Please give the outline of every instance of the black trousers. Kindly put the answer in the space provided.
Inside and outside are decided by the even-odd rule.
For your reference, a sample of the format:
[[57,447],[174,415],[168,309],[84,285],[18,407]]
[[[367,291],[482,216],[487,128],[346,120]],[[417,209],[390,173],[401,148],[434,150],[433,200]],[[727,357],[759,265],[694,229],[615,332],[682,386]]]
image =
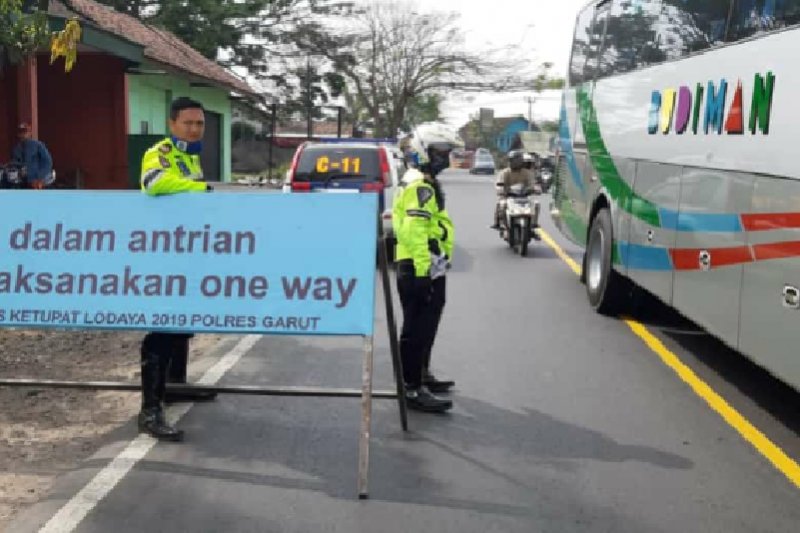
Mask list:
[[431,353],[445,301],[445,283],[443,277],[436,279],[426,291],[421,290],[414,271],[413,263],[409,261],[399,261],[397,267],[397,285],[403,311],[403,322],[400,338],[400,353],[403,366],[404,380],[407,386],[414,388],[422,385],[422,377],[430,362]]
[[152,332],[146,335],[142,342],[141,351],[142,409],[148,409],[160,407],[165,398],[166,386],[167,381],[181,383],[186,382],[188,350],[188,340],[193,335]]
[[433,280],[431,287],[430,308],[429,315],[431,323],[427,327],[428,334],[423,352],[423,372],[427,372],[430,367],[431,356],[433,347],[437,334],[443,311],[446,301],[446,275]]

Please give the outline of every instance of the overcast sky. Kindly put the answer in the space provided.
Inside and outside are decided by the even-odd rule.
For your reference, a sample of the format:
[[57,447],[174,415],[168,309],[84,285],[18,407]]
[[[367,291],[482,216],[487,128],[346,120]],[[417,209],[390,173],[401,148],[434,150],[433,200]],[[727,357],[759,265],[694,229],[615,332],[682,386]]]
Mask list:
[[[419,0],[420,9],[459,12],[467,46],[476,51],[490,44],[494,47],[512,45],[525,52],[533,63],[552,62],[554,75],[564,76],[566,72],[575,18],[579,11],[589,0]],[[504,116],[516,114],[528,115],[528,105],[523,98],[533,93],[506,94],[498,93],[483,93],[474,97],[473,101],[450,98],[444,107],[445,118],[454,125],[461,126],[481,107],[491,107],[495,109],[495,116]],[[545,95],[533,105],[533,120],[557,119],[560,102],[560,92],[552,92]]]

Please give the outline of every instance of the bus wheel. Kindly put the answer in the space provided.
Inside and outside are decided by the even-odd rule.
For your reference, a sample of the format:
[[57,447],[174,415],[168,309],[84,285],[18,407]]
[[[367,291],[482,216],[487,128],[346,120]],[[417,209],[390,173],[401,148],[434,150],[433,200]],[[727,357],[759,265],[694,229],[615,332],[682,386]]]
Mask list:
[[585,285],[586,283],[586,268],[587,270],[586,261],[587,254],[585,251],[582,258],[581,269],[581,271],[579,279],[580,283]]
[[626,280],[612,268],[613,242],[613,232],[611,215],[608,209],[601,209],[592,222],[586,252],[584,269],[585,273],[587,295],[591,306],[599,313],[606,315],[617,315],[624,310],[628,292]]

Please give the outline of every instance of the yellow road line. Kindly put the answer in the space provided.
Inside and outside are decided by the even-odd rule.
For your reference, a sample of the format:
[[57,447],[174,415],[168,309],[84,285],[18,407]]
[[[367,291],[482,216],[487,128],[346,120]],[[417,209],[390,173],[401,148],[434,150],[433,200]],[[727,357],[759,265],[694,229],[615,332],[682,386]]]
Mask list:
[[[658,355],[664,364],[675,372],[679,378],[683,381],[734,429],[791,482],[800,489],[800,465],[790,457],[729,404],[705,382],[688,367],[642,324],[629,318],[623,318],[626,324],[650,349]],[[544,230],[538,229],[542,238],[573,271],[576,275],[580,275],[580,266],[570,257],[563,250]]]
[[637,321],[625,318],[625,322],[636,335],[643,340],[648,347],[660,357],[664,364],[671,368],[684,382],[747,441],[753,446],[793,483],[800,489],[800,466],[788,456],[728,403],[706,383],[700,378],[673,353],[643,325]]
[[548,233],[541,228],[538,228],[539,234],[544,242],[550,246],[554,251],[573,271],[577,275],[581,275],[581,266],[576,261],[566,254],[563,250],[553,239]]

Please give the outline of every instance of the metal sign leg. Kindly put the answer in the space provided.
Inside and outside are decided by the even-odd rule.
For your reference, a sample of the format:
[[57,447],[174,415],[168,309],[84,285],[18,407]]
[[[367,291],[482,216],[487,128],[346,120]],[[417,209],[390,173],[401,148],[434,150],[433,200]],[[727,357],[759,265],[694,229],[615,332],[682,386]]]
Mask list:
[[364,354],[363,359],[361,412],[361,426],[359,446],[358,489],[359,499],[368,499],[368,491],[369,455],[370,434],[372,410],[372,389],[373,367],[373,337],[364,337]]
[[388,257],[387,248],[388,244],[385,236],[381,236],[378,243],[379,261],[379,269],[381,273],[384,298],[392,361],[396,384],[398,408],[400,414],[402,430],[408,431],[407,409],[405,399],[405,393],[403,377],[402,362],[400,357],[396,323],[390,281],[388,271]]

